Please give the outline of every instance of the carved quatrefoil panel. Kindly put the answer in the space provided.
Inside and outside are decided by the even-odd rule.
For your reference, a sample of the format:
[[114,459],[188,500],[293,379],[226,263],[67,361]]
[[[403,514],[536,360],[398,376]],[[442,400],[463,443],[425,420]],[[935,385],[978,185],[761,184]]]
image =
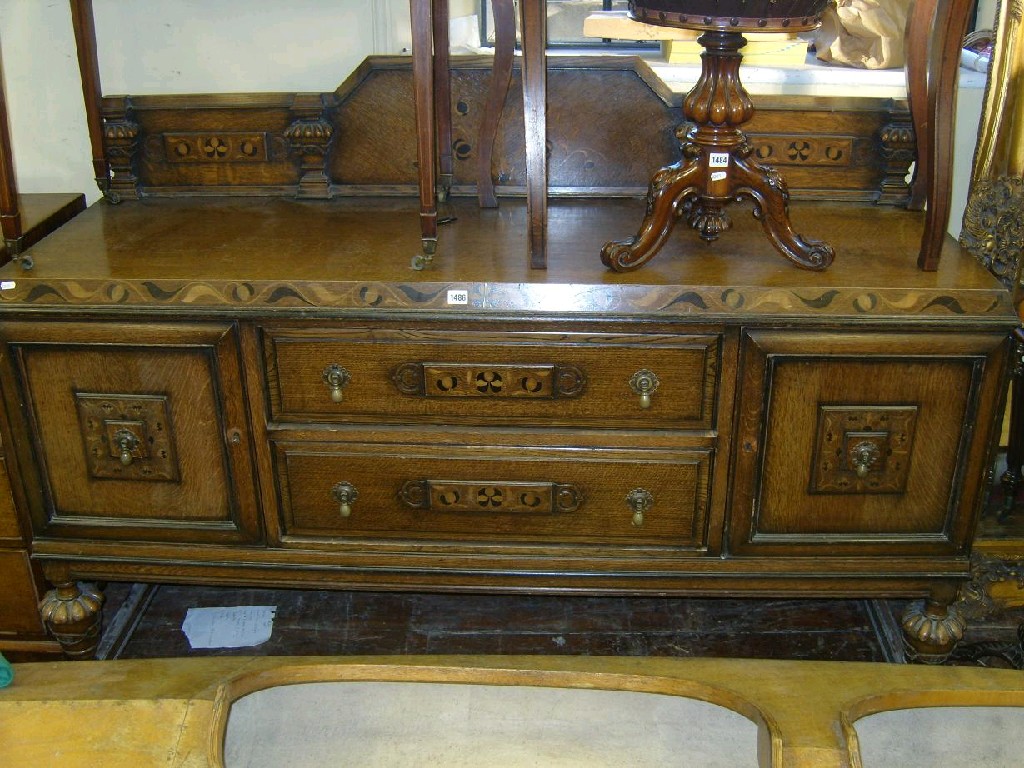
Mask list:
[[169,163],[212,163],[235,162],[265,162],[269,161],[267,135],[261,132],[232,132],[225,131],[216,133],[187,132],[163,134],[165,161]]
[[901,493],[906,491],[918,408],[912,405],[888,406],[820,405],[810,492],[829,494]]
[[[137,395],[86,393],[78,392],[75,396],[88,471],[92,478],[157,481],[177,481],[180,476],[169,415],[169,403],[166,395]],[[121,456],[127,450],[128,456]]]

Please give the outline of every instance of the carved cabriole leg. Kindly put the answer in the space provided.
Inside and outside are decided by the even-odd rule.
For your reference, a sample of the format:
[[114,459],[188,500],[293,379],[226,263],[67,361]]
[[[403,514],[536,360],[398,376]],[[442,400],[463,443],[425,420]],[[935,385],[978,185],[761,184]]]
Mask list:
[[824,241],[806,238],[794,232],[790,224],[788,208],[789,193],[785,182],[774,168],[758,165],[749,159],[750,147],[745,147],[745,152],[733,152],[734,186],[736,198],[751,197],[755,203],[755,217],[761,222],[766,235],[780,253],[798,266],[813,270],[821,270],[829,266],[834,258],[834,250]]
[[68,658],[75,660],[93,659],[100,638],[101,622],[101,610],[104,599],[103,593],[94,586],[77,583],[71,579],[66,567],[57,566],[45,569],[48,580],[54,584],[54,589],[47,592],[40,604],[41,616],[49,631],[61,646]]
[[327,107],[322,94],[297,94],[291,108],[294,120],[285,131],[285,137],[289,142],[291,151],[300,161],[300,177],[296,195],[300,198],[327,199],[331,198],[331,187],[327,172],[327,162],[333,146],[334,128],[327,114]]
[[713,241],[731,225],[723,207],[746,196],[754,199],[755,212],[770,242],[781,254],[799,266],[819,271],[830,266],[835,252],[824,242],[806,239],[794,233],[789,221],[787,188],[776,170],[755,163],[749,142],[740,127],[754,116],[754,107],[738,76],[745,38],[737,32],[708,31],[697,40],[704,48],[701,76],[683,101],[683,115],[692,125],[684,136],[681,162],[661,169],[650,182],[646,213],[637,236],[627,240],[608,242],[601,251],[602,263],[618,272],[638,268],[655,256],[664,243],[680,213],[685,213],[688,222],[707,242]]
[[624,240],[609,242],[602,248],[601,255],[602,263],[616,272],[622,272],[638,268],[651,259],[660,249],[671,232],[677,218],[682,212],[687,200],[698,194],[702,170],[699,165],[691,163],[679,163],[661,169],[653,177],[649,186],[646,212],[637,236]]
[[910,604],[904,612],[901,623],[907,661],[929,664],[940,664],[947,660],[963,636],[966,624],[957,606],[953,604],[957,593],[956,585],[948,584],[935,587],[929,597],[923,601]]

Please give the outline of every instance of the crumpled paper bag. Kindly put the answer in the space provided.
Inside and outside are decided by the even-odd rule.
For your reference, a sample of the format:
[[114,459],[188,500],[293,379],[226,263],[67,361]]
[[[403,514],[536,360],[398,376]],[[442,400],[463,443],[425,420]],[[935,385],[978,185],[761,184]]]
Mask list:
[[837,0],[828,6],[823,15],[821,24],[814,37],[817,58],[821,61],[869,69],[899,68],[905,65],[905,29],[912,0]]

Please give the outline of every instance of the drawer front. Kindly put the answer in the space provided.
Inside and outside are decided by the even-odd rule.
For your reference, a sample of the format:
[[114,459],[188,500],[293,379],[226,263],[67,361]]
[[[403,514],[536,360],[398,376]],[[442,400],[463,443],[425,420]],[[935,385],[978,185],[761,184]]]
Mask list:
[[865,334],[751,331],[744,342],[744,359],[731,524],[733,554],[962,554],[967,547],[986,463],[987,443],[993,424],[1006,337],[995,334]]
[[26,483],[36,535],[197,542],[253,541],[260,533],[236,334],[232,325],[196,325],[30,324],[5,324],[3,331],[16,382],[5,394],[16,389],[24,394],[24,428],[32,435],[33,455],[22,465],[38,467],[39,483]]
[[639,545],[697,548],[704,544],[711,453],[707,451],[677,451],[589,450],[584,458],[561,449],[447,447],[443,450],[404,445],[278,443],[276,449],[282,508],[282,528],[285,538],[369,538],[496,542],[540,542],[550,544]]
[[359,328],[340,332],[268,331],[265,337],[271,411],[273,421],[446,421],[456,417],[467,421],[656,428],[711,429],[714,422],[714,404],[721,339],[716,335],[661,335],[428,331]]

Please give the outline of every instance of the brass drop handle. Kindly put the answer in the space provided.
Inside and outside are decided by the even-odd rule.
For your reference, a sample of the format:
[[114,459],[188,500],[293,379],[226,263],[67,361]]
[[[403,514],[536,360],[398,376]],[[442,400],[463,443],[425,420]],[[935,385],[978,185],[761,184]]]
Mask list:
[[120,429],[113,434],[114,446],[118,452],[120,463],[124,466],[129,466],[133,460],[133,454],[139,447],[139,438],[133,433],[126,429]]
[[630,491],[626,496],[626,502],[633,514],[631,519],[632,525],[638,527],[643,525],[645,514],[653,504],[654,498],[650,492],[642,488],[637,488]]
[[642,409],[650,408],[652,401],[652,395],[659,387],[660,381],[653,371],[646,369],[642,369],[635,372],[628,382],[630,389],[639,396],[639,404]]
[[323,369],[322,378],[323,382],[327,385],[330,391],[330,397],[332,402],[339,403],[343,401],[343,389],[348,384],[351,379],[351,375],[349,371],[340,365],[333,363]]
[[850,459],[855,469],[858,478],[865,478],[869,472],[872,465],[878,460],[880,453],[878,446],[871,442],[863,441],[854,445],[850,451]]
[[348,518],[351,514],[352,510],[352,506],[358,497],[359,493],[353,485],[347,482],[339,482],[332,487],[331,494],[333,499],[340,504],[340,516]]

